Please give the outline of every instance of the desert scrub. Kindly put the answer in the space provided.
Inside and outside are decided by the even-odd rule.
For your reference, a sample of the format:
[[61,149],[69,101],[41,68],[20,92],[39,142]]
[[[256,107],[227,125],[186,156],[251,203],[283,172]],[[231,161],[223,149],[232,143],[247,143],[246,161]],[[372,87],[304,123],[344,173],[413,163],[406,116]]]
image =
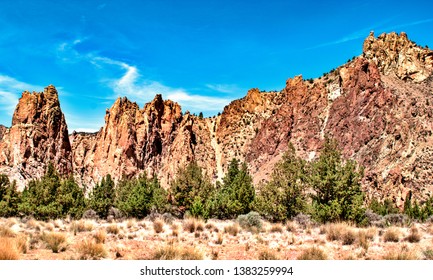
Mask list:
[[10,237],[0,237],[0,260],[18,260],[19,258],[19,254],[15,243],[15,239]]
[[79,232],[83,232],[92,231],[93,229],[93,223],[89,221],[84,220],[80,220],[78,221],[73,221],[70,226],[70,231],[71,231],[75,234]]
[[164,224],[163,220],[157,219],[155,219],[153,223],[153,228],[156,234],[157,232],[158,234],[163,232],[164,230]]
[[114,234],[114,235],[118,234],[120,230],[117,224],[114,223],[109,225],[106,228],[106,232],[109,234]]
[[45,242],[47,248],[51,250],[52,250],[53,253],[57,253],[61,251],[65,251],[67,246],[66,241],[66,235],[62,233],[56,232],[52,232],[46,233],[44,232],[41,237],[41,240]]
[[270,232],[273,233],[282,233],[283,231],[283,226],[280,224],[273,224],[270,229]]
[[258,260],[279,260],[278,256],[275,253],[268,249],[262,249],[258,254]]
[[[325,228],[326,234],[327,239],[330,241],[344,241],[343,239],[348,231],[351,230],[349,226],[347,224],[343,223],[330,223],[332,224],[327,224]],[[350,238],[351,233],[345,237]]]
[[15,237],[16,235],[14,231],[9,227],[5,225],[0,225],[0,237]]
[[351,245],[355,243],[357,237],[355,231],[352,229],[348,229],[343,233],[342,237],[342,241],[343,245]]
[[100,229],[96,231],[93,235],[94,238],[96,243],[99,244],[103,244],[105,243],[107,234],[105,230],[104,229]]
[[420,234],[418,229],[415,226],[411,227],[409,235],[404,239],[411,243],[416,243],[420,241],[421,239],[421,234]]
[[77,249],[79,254],[79,258],[82,260],[95,260],[99,259],[104,258],[108,255],[105,249],[103,244],[99,243],[96,243],[92,240],[85,240],[81,242],[78,245]]
[[322,249],[315,247],[311,247],[306,249],[298,256],[297,260],[326,260],[327,258],[326,254],[324,253]]
[[232,225],[225,226],[224,229],[224,233],[226,233],[230,234],[234,236],[238,236],[237,235],[239,232],[239,227],[237,223],[233,223]]
[[203,221],[199,220],[195,218],[188,218],[183,221],[183,227],[184,231],[188,232],[193,233],[196,231],[203,231],[205,227]]
[[215,244],[221,245],[223,242],[223,235],[220,233],[218,233],[217,238],[215,241]]
[[202,260],[203,258],[203,254],[192,247],[188,247],[176,246],[172,244],[161,248],[152,254],[151,259],[154,260]]
[[411,251],[406,247],[401,247],[403,248],[397,248],[386,253],[382,258],[385,260],[418,260],[418,258],[415,252]]
[[400,231],[398,228],[394,227],[391,227],[387,229],[387,230],[383,235],[383,241],[386,242],[398,242],[400,238]]
[[237,221],[241,227],[249,231],[259,231],[262,229],[263,223],[259,213],[252,211],[245,215],[239,215],[237,219]]

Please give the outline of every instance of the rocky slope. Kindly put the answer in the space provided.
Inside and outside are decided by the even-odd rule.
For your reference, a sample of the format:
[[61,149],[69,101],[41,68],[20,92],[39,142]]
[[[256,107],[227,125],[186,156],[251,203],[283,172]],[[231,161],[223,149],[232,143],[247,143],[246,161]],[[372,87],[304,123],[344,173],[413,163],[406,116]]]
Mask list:
[[256,183],[266,180],[274,165],[281,157],[289,142],[293,143],[299,155],[310,160],[318,155],[325,135],[329,135],[336,139],[345,157],[355,159],[366,168],[363,184],[369,196],[391,197],[397,204],[401,204],[408,191],[412,189],[419,199],[433,192],[432,168],[433,156],[432,120],[433,108],[433,52],[410,41],[405,34],[383,34],[376,38],[372,32],[364,42],[362,55],[318,79],[306,81],[300,76],[288,80],[282,91],[262,92],[257,89],[251,89],[244,98],[232,102],[225,107],[221,115],[210,118],[200,118],[187,112],[183,113],[179,105],[158,95],[142,108],[125,98],[119,98],[106,113],[105,124],[98,132],[91,134],[73,132],[68,139],[66,126],[53,86],[40,94],[23,93],[14,116],[13,126],[4,132],[4,136],[0,143],[0,170],[21,179],[40,174],[44,166],[41,162],[53,161],[64,174],[72,172],[81,183],[92,186],[108,173],[117,179],[145,172],[159,177],[166,187],[175,176],[177,169],[191,160],[196,160],[215,181],[222,178],[229,162],[234,157],[247,161]]

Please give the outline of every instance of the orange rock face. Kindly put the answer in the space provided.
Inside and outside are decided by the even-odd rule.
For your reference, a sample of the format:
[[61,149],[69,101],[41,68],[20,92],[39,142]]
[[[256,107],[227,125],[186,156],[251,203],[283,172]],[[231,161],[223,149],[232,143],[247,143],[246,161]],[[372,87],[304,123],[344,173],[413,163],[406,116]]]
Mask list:
[[73,173],[79,182],[92,186],[108,173],[116,179],[135,176],[142,173],[158,176],[164,186],[168,186],[179,168],[192,160],[196,161],[214,181],[223,178],[229,161],[234,157],[247,162],[256,183],[267,179],[274,165],[280,158],[291,142],[300,156],[310,161],[319,155],[325,134],[335,138],[345,157],[357,160],[365,168],[364,187],[370,197],[390,197],[400,205],[410,189],[421,199],[433,192],[433,121],[433,52],[408,40],[406,34],[382,34],[376,39],[372,33],[365,41],[362,55],[318,79],[306,81],[300,76],[287,80],[285,89],[266,93],[252,88],[246,96],[227,105],[221,115],[210,118],[200,118],[187,112],[183,114],[179,105],[158,95],[142,108],[125,98],[119,98],[106,113],[104,126],[94,134],[74,132],[68,137],[66,124],[58,102],[57,93],[53,87],[49,87],[42,93],[24,93],[16,109],[11,129],[0,128],[0,172],[4,172],[21,181],[41,175],[48,161],[53,161],[63,174]]
[[41,177],[44,174],[46,166],[49,162],[53,163],[60,173],[66,175],[72,173],[72,155],[65,118],[61,111],[57,91],[53,86],[48,86],[44,92],[38,93],[23,92],[13,116],[11,129],[6,130],[0,142],[0,173],[4,173],[17,180],[18,186],[22,188],[29,179]]

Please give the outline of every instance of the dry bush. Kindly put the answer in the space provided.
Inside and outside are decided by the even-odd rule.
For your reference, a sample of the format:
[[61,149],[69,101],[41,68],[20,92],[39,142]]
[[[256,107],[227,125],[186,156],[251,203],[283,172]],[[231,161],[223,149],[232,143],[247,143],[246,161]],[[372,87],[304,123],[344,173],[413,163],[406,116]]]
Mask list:
[[343,240],[344,235],[345,237],[346,232],[350,230],[348,225],[343,223],[337,223],[333,224],[330,224],[326,225],[326,231],[327,239],[330,241],[336,241]]
[[0,237],[11,237],[11,238],[16,236],[16,233],[9,227],[5,225],[0,225]]
[[264,249],[260,251],[258,255],[258,260],[279,260],[278,256],[273,252],[268,249]]
[[400,238],[400,231],[398,228],[394,227],[390,227],[383,235],[383,241],[386,242],[398,242]]
[[164,224],[163,220],[157,219],[155,219],[153,223],[153,228],[156,234],[157,232],[158,234],[163,232],[164,230]]
[[15,241],[16,243],[16,247],[19,252],[23,254],[26,254],[28,249],[28,239],[26,235],[22,234],[17,237],[16,237]]
[[375,237],[377,234],[377,228],[375,227],[370,227],[365,230],[366,238],[371,241],[373,241]]
[[93,229],[93,223],[89,221],[84,220],[80,220],[78,221],[74,221],[71,223],[70,230],[71,231],[75,234],[78,232],[83,232],[92,231]]
[[342,235],[342,241],[343,245],[351,245],[355,243],[357,237],[355,231],[351,229],[347,229]]
[[48,231],[53,231],[54,229],[54,225],[50,222],[46,223],[45,224],[45,229]]
[[368,250],[369,246],[369,239],[366,230],[359,230],[357,236],[357,241],[358,245],[366,251]]
[[29,229],[34,229],[38,231],[40,231],[40,227],[38,222],[34,219],[33,218],[29,219],[26,223],[26,227]]
[[218,233],[217,238],[215,242],[216,244],[221,245],[223,242],[223,235],[220,233]]
[[82,260],[95,260],[99,259],[104,258],[108,255],[105,249],[103,244],[99,243],[95,243],[94,241],[90,240],[84,240],[78,244],[78,248],[77,249],[80,256],[78,257]]
[[105,243],[107,234],[105,230],[104,229],[100,229],[94,233],[93,236],[95,240],[96,243],[99,244],[103,244]]
[[280,224],[275,224],[271,226],[270,231],[270,232],[275,233],[282,233],[283,231],[283,226]]
[[135,227],[137,222],[136,223],[136,219],[128,219],[126,223],[126,227],[129,229]]
[[189,218],[183,221],[183,227],[184,231],[188,232],[193,233],[196,231],[203,231],[205,227],[203,221],[199,220],[195,218]]
[[315,247],[311,247],[306,249],[298,256],[297,260],[326,260],[327,258],[326,253],[325,255],[324,251],[319,248]]
[[159,249],[155,252],[152,254],[151,259],[154,260],[202,260],[203,258],[203,254],[192,247],[188,247],[176,246],[172,244]]
[[109,234],[115,234],[115,235],[119,233],[120,230],[117,224],[114,223],[109,225],[106,228],[106,232]]
[[428,248],[423,251],[424,257],[427,260],[433,260],[433,250],[432,248]]
[[410,234],[404,239],[411,243],[418,243],[421,239],[421,235],[418,230],[414,225],[410,230]]
[[52,250],[53,253],[57,253],[61,251],[65,251],[67,246],[66,241],[66,235],[62,233],[56,232],[52,232],[48,233],[43,233],[40,240],[44,241],[48,249]]
[[225,226],[224,229],[224,233],[228,233],[234,236],[238,236],[237,235],[239,232],[239,225],[237,223],[233,223],[232,225]]
[[297,229],[297,223],[293,221],[288,221],[286,225],[286,229],[288,232],[292,232],[295,233]]
[[0,260],[18,260],[19,258],[19,254],[17,248],[16,249],[15,239],[10,237],[0,237]]
[[217,227],[212,223],[206,223],[205,228],[209,230],[211,232]]
[[415,252],[408,250],[408,249],[404,247],[402,248],[398,248],[394,250],[387,252],[382,258],[385,260],[418,260],[418,258]]

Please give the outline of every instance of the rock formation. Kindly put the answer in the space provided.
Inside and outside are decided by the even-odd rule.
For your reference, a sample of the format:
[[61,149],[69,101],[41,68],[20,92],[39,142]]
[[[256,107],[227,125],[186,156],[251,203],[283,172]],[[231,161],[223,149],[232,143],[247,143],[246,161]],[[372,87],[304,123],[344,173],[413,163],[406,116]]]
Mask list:
[[42,93],[23,93],[14,115],[12,127],[8,129],[0,126],[0,172],[5,172],[17,179],[24,180],[42,174],[45,164],[51,160],[63,174],[72,173],[83,184],[92,186],[108,173],[118,180],[124,176],[132,177],[141,173],[158,176],[164,186],[168,186],[180,166],[194,159],[214,181],[223,178],[229,161],[234,157],[247,162],[256,183],[267,179],[274,165],[280,158],[291,142],[300,156],[310,161],[319,155],[325,134],[335,138],[345,157],[354,159],[365,168],[364,187],[370,197],[390,197],[400,206],[410,189],[421,200],[433,192],[433,121],[433,52],[410,41],[405,34],[383,34],[376,38],[372,32],[363,43],[363,54],[320,78],[306,81],[300,76],[287,80],[285,89],[279,91],[265,92],[254,89],[249,90],[246,96],[227,105],[221,115],[209,118],[201,118],[187,112],[183,113],[179,105],[158,95],[142,108],[125,98],[119,98],[106,113],[104,126],[94,134],[74,132],[68,138],[66,124],[60,109],[56,91],[51,85]]
[[11,179],[16,179],[19,187],[22,188],[29,179],[41,177],[44,174],[46,166],[49,162],[53,163],[60,173],[66,175],[72,173],[72,155],[65,118],[61,110],[57,92],[54,86],[50,85],[41,93],[31,92],[24,91],[13,114],[12,127],[6,130],[0,142],[0,172],[9,175]]

